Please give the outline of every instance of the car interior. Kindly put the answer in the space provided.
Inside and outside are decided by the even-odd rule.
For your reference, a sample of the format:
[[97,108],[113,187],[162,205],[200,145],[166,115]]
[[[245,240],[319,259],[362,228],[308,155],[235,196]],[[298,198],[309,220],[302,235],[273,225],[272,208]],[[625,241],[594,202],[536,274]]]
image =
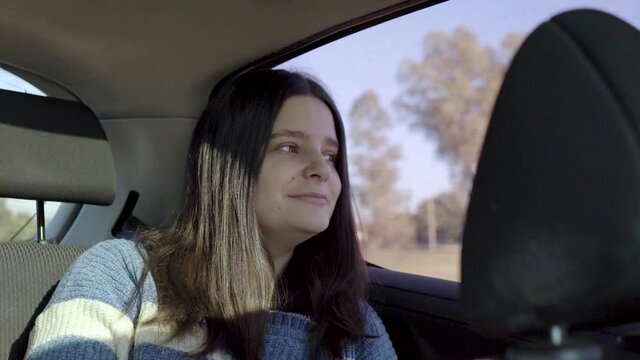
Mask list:
[[[640,31],[613,15],[593,10],[576,10],[559,14],[542,23],[528,36],[512,60],[494,106],[473,185],[462,238],[461,283],[391,270],[369,262],[369,299],[383,321],[399,359],[640,359],[640,261],[640,113]],[[381,0],[325,1],[312,4],[302,1],[183,2],[179,6],[167,1],[93,3],[70,0],[63,5],[30,0],[0,6],[0,63],[4,69],[40,87],[48,97],[0,90],[0,197],[37,200],[37,235],[31,242],[0,242],[0,358],[23,359],[34,320],[46,305],[59,279],[77,256],[97,242],[114,237],[134,240],[137,230],[164,224],[181,201],[187,151],[193,128],[212,91],[236,75],[254,69],[271,68],[295,56],[352,33],[442,2]],[[66,214],[65,221],[44,224],[44,201],[64,202],[59,211]]]

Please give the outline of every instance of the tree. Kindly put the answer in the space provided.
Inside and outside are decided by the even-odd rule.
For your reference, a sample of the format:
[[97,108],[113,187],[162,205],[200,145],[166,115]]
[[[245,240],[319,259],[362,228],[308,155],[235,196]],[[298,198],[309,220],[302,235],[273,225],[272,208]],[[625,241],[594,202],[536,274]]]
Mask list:
[[451,34],[436,32],[427,34],[424,40],[423,57],[418,61],[405,61],[400,65],[399,78],[403,89],[396,101],[396,105],[408,118],[412,127],[422,130],[427,136],[437,141],[437,151],[451,166],[452,176],[457,188],[466,193],[470,189],[479,152],[489,120],[491,110],[499,89],[507,63],[524,38],[517,34],[509,34],[503,39],[501,50],[480,45],[472,32],[464,28],[458,28]]
[[390,143],[387,134],[393,128],[393,124],[388,114],[379,102],[379,98],[375,92],[369,90],[362,94],[353,104],[350,113],[351,132],[354,148],[354,152],[351,160],[355,170],[357,180],[354,186],[354,192],[360,208],[364,229],[364,237],[367,243],[375,243],[384,246],[400,245],[413,242],[415,238],[415,223],[412,216],[408,215],[405,209],[408,198],[404,193],[396,189],[397,176],[397,169],[395,164],[401,157],[400,147]]
[[458,191],[454,191],[443,193],[432,199],[425,200],[420,204],[416,215],[417,229],[417,240],[419,244],[427,245],[431,248],[440,244],[451,243],[459,243],[461,239],[462,231],[467,204],[465,195]]

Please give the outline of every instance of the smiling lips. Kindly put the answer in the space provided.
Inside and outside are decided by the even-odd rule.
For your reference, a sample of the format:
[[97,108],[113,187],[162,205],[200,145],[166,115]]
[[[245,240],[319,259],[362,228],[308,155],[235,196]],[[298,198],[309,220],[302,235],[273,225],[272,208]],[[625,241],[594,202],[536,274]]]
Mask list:
[[317,205],[326,205],[329,203],[328,198],[327,196],[319,193],[308,192],[310,193],[302,193],[291,195],[289,195],[289,197]]

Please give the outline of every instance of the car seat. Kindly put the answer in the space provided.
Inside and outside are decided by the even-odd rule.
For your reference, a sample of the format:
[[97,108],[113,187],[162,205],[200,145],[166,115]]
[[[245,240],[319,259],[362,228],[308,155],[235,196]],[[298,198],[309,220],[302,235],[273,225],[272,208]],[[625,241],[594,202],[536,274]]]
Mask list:
[[616,17],[595,10],[577,10],[558,15],[538,27],[526,40],[513,59],[496,102],[479,161],[464,228],[462,256],[462,304],[471,324],[483,332],[505,335],[543,334],[543,341],[511,348],[504,357],[508,359],[609,359],[638,358],[616,347],[615,342],[607,343],[571,337],[571,331],[640,321],[640,133],[640,32]]

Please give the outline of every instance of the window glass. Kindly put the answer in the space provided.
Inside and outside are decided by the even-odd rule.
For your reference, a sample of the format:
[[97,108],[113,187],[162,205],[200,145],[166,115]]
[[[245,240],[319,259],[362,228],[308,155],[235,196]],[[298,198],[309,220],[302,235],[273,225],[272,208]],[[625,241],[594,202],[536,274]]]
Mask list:
[[[0,241],[24,241],[34,239],[36,234],[36,202],[31,200],[12,199],[6,198],[0,198]],[[59,209],[60,202],[45,202],[45,229]]]
[[42,96],[46,96],[46,94],[36,87],[19,77],[4,69],[0,65],[0,89],[13,91]]
[[[0,198],[0,241],[23,241],[33,239],[36,233],[36,202],[31,200]],[[46,96],[42,91],[15,75],[5,70],[0,67],[0,89],[32,94],[33,95]],[[45,227],[49,223],[56,213],[60,205],[58,202],[45,202]]]
[[350,174],[360,221],[359,236],[363,252],[369,262],[394,270],[459,281],[460,244],[462,227],[470,190],[481,145],[494,101],[508,63],[523,40],[536,26],[563,11],[579,8],[592,8],[607,11],[640,28],[640,3],[636,0],[548,0],[530,1],[494,0],[482,2],[471,0],[451,0],[351,35],[290,60],[278,67],[310,73],[322,81],[332,94],[344,119],[348,138]]

